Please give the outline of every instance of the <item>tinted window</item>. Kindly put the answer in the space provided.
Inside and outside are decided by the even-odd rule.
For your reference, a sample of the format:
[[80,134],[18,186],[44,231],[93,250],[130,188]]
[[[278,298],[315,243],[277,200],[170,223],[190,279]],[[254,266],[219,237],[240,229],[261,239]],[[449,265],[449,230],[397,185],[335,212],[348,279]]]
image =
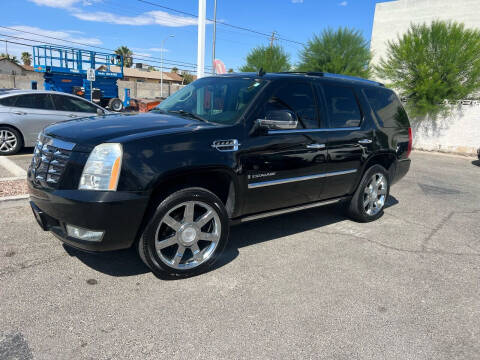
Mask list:
[[97,107],[90,103],[84,100],[75,98],[70,96],[64,96],[55,94],[51,96],[53,96],[55,104],[56,109],[60,111],[78,112],[91,113],[97,113]]
[[362,115],[354,92],[352,88],[330,84],[323,84],[328,112],[330,121],[330,127],[333,128],[356,127],[360,125]]
[[178,113],[185,112],[193,114],[200,118],[211,122],[223,124],[232,124],[237,121],[262,87],[264,86],[265,82],[257,79],[239,78],[206,77],[198,80],[190,84],[173,94],[156,107],[153,111]]
[[275,89],[264,108],[261,118],[267,116],[268,112],[274,110],[290,110],[295,112],[299,119],[298,128],[318,128],[319,126],[316,109],[315,99],[312,86],[308,83],[294,82],[286,84],[282,84],[279,88]]
[[15,107],[27,108],[45,110],[53,110],[54,108],[49,94],[30,94],[26,95],[19,95],[16,100],[14,104]]
[[366,96],[368,101],[381,125],[385,127],[410,127],[408,117],[401,103],[395,93],[388,89],[371,87],[373,88],[365,88],[363,91]]
[[13,106],[14,102],[15,102],[16,98],[15,96],[9,96],[11,97],[1,98],[0,101],[0,105],[7,106]]

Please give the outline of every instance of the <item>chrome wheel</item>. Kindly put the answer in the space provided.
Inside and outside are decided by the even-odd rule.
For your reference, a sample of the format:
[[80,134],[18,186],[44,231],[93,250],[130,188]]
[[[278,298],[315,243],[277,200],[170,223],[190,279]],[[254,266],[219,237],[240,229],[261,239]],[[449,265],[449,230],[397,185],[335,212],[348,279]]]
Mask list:
[[12,132],[8,130],[0,130],[0,152],[11,152],[16,148],[18,141],[16,135]]
[[366,186],[364,190],[363,199],[363,206],[365,211],[367,215],[372,216],[377,214],[381,211],[385,204],[387,193],[387,179],[383,174],[379,173],[375,173],[370,179]]
[[191,269],[196,267],[203,263],[212,257],[220,240],[221,234],[221,225],[220,218],[216,211],[210,206],[200,201],[188,201],[180,204],[174,207],[162,218],[156,231],[155,240],[155,249],[161,261],[170,267],[177,269]]

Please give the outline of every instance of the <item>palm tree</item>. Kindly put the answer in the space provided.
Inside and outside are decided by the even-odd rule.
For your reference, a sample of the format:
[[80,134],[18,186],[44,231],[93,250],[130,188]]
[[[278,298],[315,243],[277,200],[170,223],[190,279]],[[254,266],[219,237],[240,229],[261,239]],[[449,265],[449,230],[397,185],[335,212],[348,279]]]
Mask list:
[[116,54],[119,55],[123,56],[124,66],[129,68],[131,67],[133,63],[133,59],[132,55],[133,55],[132,51],[126,46],[119,46],[115,51]]
[[29,66],[31,65],[32,57],[30,53],[28,52],[22,52],[21,57],[23,64]]
[[171,70],[172,73],[178,73],[179,69],[177,67],[173,67]]
[[0,58],[5,58],[15,63],[16,64],[20,63],[19,62],[16,56],[13,56],[7,53],[1,53],[0,56]]

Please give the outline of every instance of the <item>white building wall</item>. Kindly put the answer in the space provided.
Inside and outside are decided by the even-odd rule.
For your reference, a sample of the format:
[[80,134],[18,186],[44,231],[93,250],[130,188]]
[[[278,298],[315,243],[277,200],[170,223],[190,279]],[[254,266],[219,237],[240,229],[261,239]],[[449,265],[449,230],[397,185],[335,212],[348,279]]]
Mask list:
[[431,151],[447,152],[468,155],[476,155],[476,151],[480,146],[480,105],[463,105],[459,110],[455,110],[451,115],[445,118],[441,118],[436,121],[434,126],[430,124],[414,127],[414,141],[413,145],[415,149]]
[[388,40],[396,40],[398,36],[406,32],[411,23],[421,24],[422,23],[429,23],[435,20],[441,20],[445,21],[452,20],[463,23],[468,27],[475,28],[480,28],[480,0],[399,0],[395,1],[377,3],[376,6],[371,41],[371,49],[373,53],[373,63],[377,64],[380,58],[386,54]]
[[[378,64],[380,58],[387,55],[388,41],[394,41],[409,29],[411,23],[430,23],[434,20],[453,21],[464,23],[466,27],[475,28],[480,28],[480,0],[398,0],[396,1],[377,3],[374,18],[371,42],[371,50],[373,54],[373,64]],[[463,107],[458,111],[454,111],[452,115],[437,121],[437,129],[428,124],[418,127],[414,132],[414,147],[418,149],[469,154],[475,154],[480,145],[480,106],[468,105]]]

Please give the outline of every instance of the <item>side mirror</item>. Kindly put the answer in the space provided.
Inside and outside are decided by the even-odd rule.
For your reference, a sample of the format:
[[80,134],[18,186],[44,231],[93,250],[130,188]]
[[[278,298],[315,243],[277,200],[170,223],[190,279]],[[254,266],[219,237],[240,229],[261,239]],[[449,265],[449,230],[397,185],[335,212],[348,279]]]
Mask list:
[[282,130],[297,129],[298,121],[296,115],[292,111],[288,110],[275,110],[268,112],[265,119],[258,119],[257,121],[258,127],[271,130]]
[[103,109],[97,108],[97,115],[105,115],[105,111],[101,110]]

